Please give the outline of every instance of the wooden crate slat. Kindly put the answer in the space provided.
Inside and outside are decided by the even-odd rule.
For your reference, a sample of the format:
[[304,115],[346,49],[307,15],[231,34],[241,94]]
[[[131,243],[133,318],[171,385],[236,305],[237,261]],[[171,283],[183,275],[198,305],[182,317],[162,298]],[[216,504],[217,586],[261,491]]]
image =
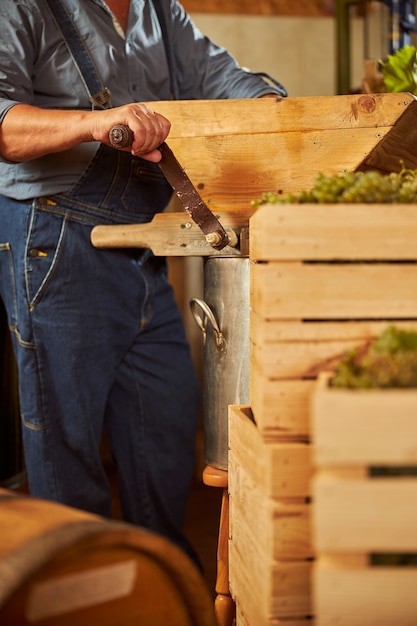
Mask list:
[[250,475],[242,466],[233,451],[229,451],[229,482],[230,504],[230,534],[239,545],[247,545],[246,539],[251,536],[255,539],[256,547],[256,554],[254,558],[260,559],[260,555],[267,555],[267,563],[270,559],[281,560],[294,560],[310,558],[313,554],[311,539],[311,506],[305,503],[301,504],[284,503],[271,498],[265,497]]
[[183,5],[188,12],[221,14],[252,15],[276,15],[281,17],[285,15],[312,16],[330,16],[334,14],[334,9],[333,4],[322,0],[298,0],[296,4],[291,0],[264,0],[255,3],[250,0],[206,0],[203,2],[200,0],[184,0]]
[[[232,540],[229,543],[229,576],[231,593],[237,604],[242,600],[242,605],[249,611],[252,604],[252,614],[257,617],[250,624],[268,623],[264,620],[278,619],[307,616],[311,614],[311,590],[310,581],[312,569],[312,562],[306,561],[291,562],[279,561],[269,561],[267,568],[262,560],[253,561],[249,558],[246,548],[242,554],[237,543]],[[249,555],[256,552],[254,545],[253,551],[249,551]]]
[[265,376],[276,379],[291,378],[314,377],[321,366],[325,370],[331,363],[333,359],[340,359],[346,352],[363,344],[362,340],[340,341],[292,343],[283,342],[273,350],[264,350],[263,347],[251,344],[251,361]]
[[417,330],[417,320],[372,320],[334,321],[330,320],[316,321],[284,320],[270,318],[269,316],[263,317],[256,312],[251,310],[250,317],[250,327],[251,342],[265,350],[278,350],[283,343],[295,344],[300,343],[315,343],[365,341],[376,338],[389,324],[393,323],[400,329],[412,329]]
[[328,375],[321,374],[311,397],[311,428],[314,438],[314,462],[317,467],[336,466],[385,465],[389,466],[408,465],[417,465],[417,389],[382,389],[366,390],[332,389],[328,387]]
[[236,605],[236,626],[252,626],[254,623],[258,626],[315,626],[315,622],[308,617],[300,619],[282,620],[278,619],[261,617],[257,612],[255,619],[253,619],[250,612],[247,612],[247,607],[242,608],[241,604]]
[[315,566],[313,575],[314,585],[314,605],[316,614],[319,618],[318,625],[323,626],[381,626],[415,626],[417,611],[417,568],[396,568],[384,567],[364,568],[354,567],[347,568],[327,564],[320,559]]
[[251,366],[259,369],[260,374],[269,379],[316,377],[321,370],[330,369],[350,350],[364,345],[366,341],[374,339],[392,323],[399,329],[413,329],[417,331],[417,321],[389,320],[380,321],[334,322],[284,322],[277,320],[264,320],[251,311],[251,321],[255,316],[260,323],[252,324],[251,343]]
[[283,319],[327,319],[374,318],[384,319],[417,318],[417,264],[386,264],[382,263],[370,264],[304,264],[296,262],[272,262],[266,264],[256,263],[252,266],[251,283],[251,307],[263,317]]
[[330,471],[323,471],[316,475],[313,482],[314,539],[316,551],[337,553],[354,552],[376,552],[417,553],[417,479],[408,477],[351,479],[343,478]]
[[280,499],[307,498],[310,493],[310,479],[312,475],[312,455],[311,446],[303,443],[290,443],[264,442],[261,437],[254,422],[251,418],[249,408],[231,405],[229,409],[229,449],[234,452],[236,459],[249,473],[265,496]]
[[250,257],[254,260],[272,260],[380,259],[385,260],[416,259],[417,253],[415,244],[417,237],[417,205],[399,205],[385,204],[343,204],[323,205],[317,204],[281,205],[264,205],[251,217]]
[[267,377],[262,368],[258,368],[252,360],[250,371],[250,397],[252,413],[260,434],[263,439],[290,437],[306,439],[309,435],[310,429],[309,411],[310,397],[313,390],[314,381],[304,380],[278,380]]

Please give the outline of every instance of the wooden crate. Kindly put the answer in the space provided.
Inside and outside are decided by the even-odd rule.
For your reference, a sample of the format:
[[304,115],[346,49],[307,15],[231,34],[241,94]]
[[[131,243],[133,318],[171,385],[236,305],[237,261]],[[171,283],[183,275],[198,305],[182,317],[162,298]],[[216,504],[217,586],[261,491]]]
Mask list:
[[378,335],[391,322],[400,327],[417,328],[417,250],[414,243],[417,235],[417,211],[414,205],[264,205],[250,219],[251,296],[251,364],[250,403],[256,423],[266,437],[279,436],[309,437],[308,402],[314,380],[320,371],[328,369],[347,351]]
[[417,607],[416,593],[417,577],[416,568],[371,568],[340,559],[333,561],[327,558],[318,559],[314,578],[316,621],[317,626],[328,626],[336,624],[342,626],[416,626]]
[[331,374],[319,374],[311,399],[311,417],[314,434],[314,466],[362,467],[366,465],[417,466],[417,389],[384,389],[359,392],[353,389],[329,388],[328,383]]
[[312,558],[309,494],[312,469],[311,462],[311,446],[301,442],[265,441],[252,419],[250,407],[230,406],[229,411],[229,483],[230,505],[229,576],[231,593],[242,613],[246,614],[248,623],[259,626],[269,626],[287,619],[303,618],[311,613],[310,579],[311,575]]
[[[417,583],[417,567],[372,566],[371,555],[417,554],[417,476],[388,476],[384,468],[417,467],[417,390],[411,389],[356,390],[334,389],[328,387],[328,375],[322,374],[312,395],[311,428],[314,444],[315,476],[313,482],[313,512],[314,544],[317,560],[313,569],[313,592],[315,613],[318,626],[329,626],[335,623],[352,626],[392,625],[410,626],[416,623],[417,605],[415,590]],[[371,468],[378,468],[378,476],[371,472]]]
[[[310,457],[316,459],[315,440],[311,443],[310,403],[318,375],[334,366],[346,352],[377,336],[390,322],[404,328],[417,328],[417,250],[414,243],[417,235],[417,207],[406,205],[264,205],[250,218],[251,298],[251,359],[250,402],[253,419],[264,445],[282,445],[286,442],[299,442],[310,448]],[[345,468],[345,458],[339,462],[337,478],[323,475],[321,484],[315,482],[310,514],[313,521],[309,532],[314,532],[312,574],[310,579],[311,611],[316,620],[323,619],[323,603],[330,594],[327,588],[330,570],[341,576],[346,569],[369,573],[367,566],[368,553],[360,542],[360,532],[352,536],[353,512],[360,502],[368,503],[369,491],[358,492],[356,500],[347,505],[344,501],[352,486],[363,480],[364,464]],[[329,626],[339,622],[351,626],[371,626],[374,622],[361,622],[360,611],[355,623],[348,601],[343,604],[343,618],[336,610],[341,596],[335,591],[333,596],[338,598],[320,626]],[[417,522],[413,504],[414,485],[405,482],[402,493],[396,492],[396,503]],[[320,535],[316,527],[319,516],[315,506],[319,487],[328,494],[330,513]],[[384,509],[384,497],[372,500],[376,507],[362,507],[369,512],[368,533]],[[401,519],[392,512],[396,531],[401,531]],[[332,432],[339,434],[337,423],[332,429],[327,424],[329,438]],[[332,546],[322,546],[323,537],[336,543]],[[337,489],[329,489],[329,481],[336,481]],[[363,526],[363,519],[358,519],[355,530]],[[384,483],[371,484],[373,491]],[[378,580],[384,580],[379,568]],[[337,559],[333,557],[335,551],[340,553]],[[327,455],[333,450],[326,446]],[[362,600],[365,592],[357,594]]]

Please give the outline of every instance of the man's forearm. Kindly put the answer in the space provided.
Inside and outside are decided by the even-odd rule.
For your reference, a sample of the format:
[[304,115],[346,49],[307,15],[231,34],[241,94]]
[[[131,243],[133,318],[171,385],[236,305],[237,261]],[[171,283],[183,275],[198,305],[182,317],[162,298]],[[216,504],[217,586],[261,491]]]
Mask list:
[[23,104],[16,105],[9,110],[0,126],[0,154],[6,160],[16,162],[29,161],[51,153],[61,152],[84,142],[99,141],[109,145],[109,131],[114,125],[121,124],[129,126],[134,134],[134,141],[131,147],[125,150],[153,161],[159,160],[160,156],[156,149],[168,135],[170,124],[163,116],[153,111],[145,104],[136,103],[112,109],[93,111],[69,110],[47,110]]

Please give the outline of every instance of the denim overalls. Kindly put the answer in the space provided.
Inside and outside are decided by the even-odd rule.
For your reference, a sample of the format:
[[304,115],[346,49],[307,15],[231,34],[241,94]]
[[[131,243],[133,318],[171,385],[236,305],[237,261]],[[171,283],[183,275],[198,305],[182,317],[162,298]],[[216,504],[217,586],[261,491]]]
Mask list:
[[172,289],[167,281],[165,260],[144,249],[98,250],[90,242],[91,228],[97,224],[146,222],[167,204],[171,191],[157,166],[102,145],[82,178],[69,193],[27,202],[16,201],[0,196],[0,295],[6,306],[18,362],[24,447],[31,494],[106,516],[111,516],[111,495],[100,453],[102,430],[106,431],[118,470],[122,511],[125,520],[154,530],[168,537],[193,555],[193,551],[181,532],[195,460],[195,439],[199,416],[199,390],[181,317],[176,305]]

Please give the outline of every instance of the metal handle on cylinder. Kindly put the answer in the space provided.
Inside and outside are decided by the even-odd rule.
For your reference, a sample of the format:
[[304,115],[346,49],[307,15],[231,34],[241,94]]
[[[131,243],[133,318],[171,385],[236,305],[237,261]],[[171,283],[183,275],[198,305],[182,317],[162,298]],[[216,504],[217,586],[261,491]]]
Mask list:
[[215,334],[216,346],[220,352],[226,350],[226,341],[222,332],[218,324],[213,312],[210,307],[205,301],[198,298],[194,298],[190,300],[190,308],[193,316],[203,334],[203,341],[206,342],[207,330],[207,321],[210,322]]

